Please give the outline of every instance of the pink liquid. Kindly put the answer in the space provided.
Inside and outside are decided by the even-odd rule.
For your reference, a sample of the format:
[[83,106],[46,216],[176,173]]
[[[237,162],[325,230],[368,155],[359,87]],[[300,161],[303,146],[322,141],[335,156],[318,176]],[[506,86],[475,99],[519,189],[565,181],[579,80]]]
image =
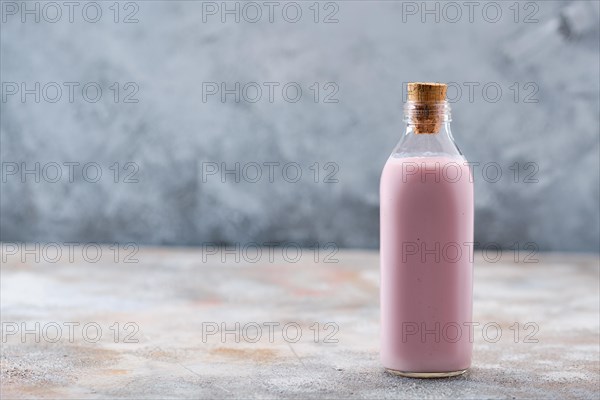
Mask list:
[[446,372],[464,370],[470,366],[472,350],[472,253],[473,231],[473,186],[469,169],[463,157],[428,157],[398,158],[390,157],[383,170],[380,187],[381,209],[381,358],[384,368],[406,372]]

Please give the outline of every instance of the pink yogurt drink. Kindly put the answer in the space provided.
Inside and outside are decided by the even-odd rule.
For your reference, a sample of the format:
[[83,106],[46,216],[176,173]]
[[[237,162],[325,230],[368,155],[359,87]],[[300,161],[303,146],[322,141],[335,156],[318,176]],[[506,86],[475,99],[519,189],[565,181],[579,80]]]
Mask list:
[[453,376],[465,372],[471,365],[473,334],[472,314],[474,198],[472,176],[468,164],[454,143],[449,126],[449,109],[445,103],[430,107],[440,119],[439,123],[431,123],[431,111],[426,124],[419,126],[420,114],[408,110],[408,127],[406,133],[386,163],[382,173],[380,186],[381,328],[381,362],[388,371],[400,375],[425,378]]

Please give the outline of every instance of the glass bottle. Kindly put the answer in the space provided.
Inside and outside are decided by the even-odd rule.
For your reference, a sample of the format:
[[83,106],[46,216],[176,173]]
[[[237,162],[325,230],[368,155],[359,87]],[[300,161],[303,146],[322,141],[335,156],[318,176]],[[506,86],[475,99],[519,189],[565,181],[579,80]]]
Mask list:
[[467,162],[455,144],[450,129],[450,108],[446,100],[446,85],[434,83],[409,83],[408,88],[408,101],[405,106],[406,131],[388,159],[383,170],[380,184],[381,362],[388,371],[399,375],[423,378],[455,376],[463,373],[470,367],[473,341],[472,307],[474,202],[472,176]]

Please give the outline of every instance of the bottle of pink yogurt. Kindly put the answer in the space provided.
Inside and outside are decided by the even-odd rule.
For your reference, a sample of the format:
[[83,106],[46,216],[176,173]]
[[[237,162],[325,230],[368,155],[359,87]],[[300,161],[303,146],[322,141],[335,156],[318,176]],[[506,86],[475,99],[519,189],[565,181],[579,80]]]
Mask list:
[[447,377],[463,374],[471,365],[473,335],[472,310],[474,205],[472,176],[467,162],[455,144],[450,129],[450,109],[446,100],[446,85],[434,83],[409,83],[408,88],[408,101],[405,107],[407,129],[383,169],[380,186],[381,296],[381,362],[390,373],[419,378]]

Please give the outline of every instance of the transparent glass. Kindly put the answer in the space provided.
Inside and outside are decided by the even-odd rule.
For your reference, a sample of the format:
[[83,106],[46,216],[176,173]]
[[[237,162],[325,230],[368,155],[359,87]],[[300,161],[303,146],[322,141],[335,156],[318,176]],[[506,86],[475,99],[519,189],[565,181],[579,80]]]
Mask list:
[[[404,109],[406,126],[406,131],[392,152],[392,157],[399,158],[437,156],[442,156],[459,157],[464,158],[455,142],[451,132],[450,124],[451,120],[451,109],[446,101],[438,103],[429,104],[424,111],[420,104],[413,102],[407,102]],[[437,132],[427,133],[416,133],[415,128],[419,118],[423,118],[425,113],[428,117],[437,119],[438,124],[431,124],[430,126],[439,125]]]

